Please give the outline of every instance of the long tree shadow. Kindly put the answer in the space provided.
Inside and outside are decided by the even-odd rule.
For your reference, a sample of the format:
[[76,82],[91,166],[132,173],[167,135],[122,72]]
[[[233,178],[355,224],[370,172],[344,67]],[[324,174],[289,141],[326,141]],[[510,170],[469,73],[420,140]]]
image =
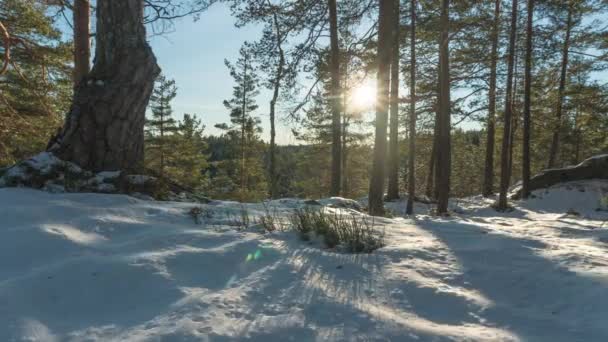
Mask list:
[[[462,278],[455,280],[477,290],[495,303],[482,312],[483,319],[502,327],[507,328],[526,340],[567,341],[597,341],[608,340],[608,329],[603,322],[608,312],[608,287],[607,282],[585,276],[571,271],[561,266],[556,262],[540,255],[537,250],[548,247],[536,240],[507,236],[502,234],[486,233],[478,226],[452,221],[445,222],[433,221],[420,222],[419,227],[431,233],[442,241],[458,260],[462,267]],[[474,238],[468,234],[478,232],[478,236]]]

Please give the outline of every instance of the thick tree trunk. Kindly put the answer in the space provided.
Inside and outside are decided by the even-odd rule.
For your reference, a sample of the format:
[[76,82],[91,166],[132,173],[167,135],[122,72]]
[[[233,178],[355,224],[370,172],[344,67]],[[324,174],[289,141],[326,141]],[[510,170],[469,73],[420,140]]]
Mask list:
[[492,44],[491,49],[491,55],[489,94],[489,102],[487,124],[487,133],[486,150],[484,174],[484,180],[482,192],[483,196],[488,197],[494,193],[494,158],[495,136],[495,123],[496,101],[497,68],[498,56],[498,48],[500,17],[500,12],[501,0],[495,0],[494,21],[492,29],[491,40]]
[[376,216],[384,214],[384,206],[383,202],[384,190],[385,169],[387,142],[387,129],[389,97],[390,70],[392,33],[392,12],[393,6],[392,1],[380,1],[379,20],[378,50],[377,63],[378,67],[377,84],[376,119],[374,152],[373,161],[370,183],[369,200],[369,213]]
[[109,170],[139,170],[143,165],[143,131],[146,108],[154,85],[154,81],[160,71],[153,53],[146,41],[146,35],[142,14],[143,0],[97,0],[97,11],[96,56],[93,69],[76,88],[72,106],[62,130],[49,144],[49,150],[64,160],[75,162],[83,168],[96,171]]
[[513,79],[515,55],[515,40],[517,28],[517,10],[518,2],[517,0],[513,0],[512,5],[511,24],[508,57],[508,65],[507,78],[503,136],[501,155],[501,174],[499,199],[497,205],[497,209],[504,210],[508,207],[507,198],[507,194],[509,183],[510,172],[509,171],[509,156],[511,135],[512,113],[513,91]]
[[549,154],[549,158],[547,168],[552,168],[555,166],[557,154],[559,149],[560,131],[561,130],[564,96],[567,79],[567,74],[569,59],[569,53],[571,32],[573,24],[573,0],[568,1],[568,12],[566,26],[566,31],[562,55],[561,71],[558,92],[555,118],[556,122],[554,130]]
[[269,194],[271,199],[275,198],[277,194],[276,155],[276,126],[275,128],[276,104],[278,99],[283,77],[283,72],[285,61],[284,52],[282,48],[282,36],[280,33],[280,29],[277,14],[274,12],[274,24],[276,32],[277,43],[277,47],[279,55],[279,62],[277,66],[277,72],[273,84],[274,88],[272,98],[270,102],[270,135],[269,158],[269,171],[270,185]]
[[399,198],[399,110],[399,75],[400,43],[399,39],[400,19],[400,7],[399,0],[393,0],[394,5],[393,14],[394,18],[393,23],[393,40],[391,64],[390,118],[390,140],[389,149],[388,172],[388,180],[387,199],[391,200]]
[[338,35],[338,28],[336,0],[328,0],[330,28],[330,43],[331,47],[330,58],[331,84],[331,98],[332,120],[332,152],[331,175],[331,180],[330,195],[335,196],[340,196],[341,176],[341,117],[341,97],[340,74],[340,59]]
[[448,204],[450,189],[451,159],[451,147],[450,86],[449,45],[449,0],[442,0],[441,5],[441,20],[440,18],[441,34],[439,44],[440,53],[439,60],[439,129],[438,152],[437,167],[436,171],[438,176],[437,179],[437,214],[446,214],[448,210]]
[[527,0],[527,27],[525,67],[524,111],[523,116],[523,127],[522,176],[522,198],[527,199],[530,192],[529,187],[531,171],[530,160],[531,119],[531,88],[532,76],[531,72],[532,68],[532,53],[533,31],[534,5],[534,0]]
[[74,86],[75,88],[90,71],[90,4],[89,0],[74,0],[73,9],[73,21],[74,43]]
[[416,180],[415,173],[416,136],[416,63],[416,0],[410,0],[410,16],[411,20],[410,37],[410,99],[409,134],[408,183],[408,200],[406,208],[406,212],[408,215],[412,215],[414,211],[415,188],[415,182]]

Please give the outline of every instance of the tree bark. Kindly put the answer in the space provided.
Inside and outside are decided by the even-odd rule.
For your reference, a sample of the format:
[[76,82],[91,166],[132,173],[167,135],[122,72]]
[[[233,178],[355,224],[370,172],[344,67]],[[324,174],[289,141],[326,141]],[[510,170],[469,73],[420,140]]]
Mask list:
[[380,216],[384,214],[384,207],[383,203],[386,155],[387,144],[388,102],[389,93],[392,32],[393,27],[392,22],[392,14],[393,4],[389,1],[380,1],[379,20],[378,47],[377,66],[378,64],[377,85],[376,118],[375,137],[373,160],[373,164],[371,173],[369,197],[369,211],[370,215]]
[[340,73],[340,58],[338,34],[337,9],[336,0],[328,0],[330,29],[330,61],[331,83],[331,98],[332,120],[332,156],[330,196],[339,196],[341,184],[341,126],[341,96]]
[[143,0],[98,0],[97,7],[96,57],[93,69],[76,88],[71,109],[62,130],[49,144],[49,150],[65,160],[74,162],[84,168],[95,171],[110,170],[140,170],[143,165],[143,152],[145,112],[156,78],[160,71],[153,53],[147,42],[142,13]]
[[487,119],[487,133],[486,150],[483,188],[482,192],[483,196],[488,197],[494,193],[494,159],[495,137],[495,123],[496,101],[497,68],[498,56],[498,48],[500,17],[500,12],[501,0],[495,0],[494,20],[492,29],[491,38],[492,45],[490,59],[491,57],[490,73],[488,118]]
[[438,110],[436,110],[434,129],[433,137],[432,148],[429,161],[429,172],[427,176],[426,189],[426,196],[430,199],[436,199],[434,188],[434,182],[436,177],[435,172],[435,167],[437,158],[438,140]]
[[269,158],[269,171],[270,185],[269,194],[271,199],[275,198],[277,194],[276,156],[276,133],[275,120],[276,104],[278,99],[283,77],[283,71],[285,64],[285,59],[284,52],[282,48],[282,37],[276,12],[275,12],[273,17],[276,33],[277,47],[279,55],[279,62],[277,66],[277,73],[273,83],[274,88],[272,98],[270,102],[270,135]]
[[73,21],[74,43],[74,86],[75,88],[90,71],[90,4],[89,0],[74,0],[73,9]]
[[441,17],[440,19],[441,33],[439,44],[439,120],[439,131],[437,169],[438,181],[436,185],[438,195],[437,214],[446,214],[448,211],[448,204],[450,189],[451,159],[451,147],[450,86],[449,45],[449,0],[442,0],[441,5]]
[[569,58],[570,41],[573,18],[573,0],[568,1],[568,10],[566,28],[566,33],[563,47],[561,68],[560,81],[558,90],[558,94],[556,106],[556,112],[555,116],[556,122],[554,130],[549,154],[549,158],[547,168],[552,168],[555,166],[559,145],[563,106],[564,96],[567,79],[567,73]]
[[400,21],[400,0],[393,0],[394,7],[393,12],[394,19],[393,22],[393,41],[391,63],[390,118],[390,140],[389,149],[388,172],[388,179],[387,200],[399,199],[399,120],[399,75],[400,43],[399,39]]
[[406,212],[408,215],[412,215],[414,211],[415,187],[416,176],[415,178],[416,133],[416,63],[416,0],[410,0],[410,15],[411,19],[410,38],[410,101],[409,134],[408,186],[408,199],[406,208]]
[[530,193],[529,186],[531,173],[530,158],[531,121],[531,88],[532,76],[531,72],[532,68],[532,53],[533,31],[534,9],[534,0],[527,0],[527,26],[526,30],[527,34],[526,43],[525,72],[524,106],[523,125],[523,149],[522,154],[523,158],[522,163],[522,198],[527,199]]
[[518,2],[517,0],[513,0],[512,5],[511,24],[508,55],[508,65],[507,78],[503,136],[501,155],[501,168],[500,191],[497,205],[497,209],[504,210],[508,207],[507,198],[507,194],[510,174],[509,169],[509,158],[511,130],[512,116],[513,88],[513,80],[515,53],[515,40],[517,28],[517,10]]
[[347,144],[348,128],[349,122],[348,124],[347,115],[344,115],[342,121],[342,180],[342,194],[346,197],[350,196],[349,195],[348,168],[347,169],[348,159],[348,148]]

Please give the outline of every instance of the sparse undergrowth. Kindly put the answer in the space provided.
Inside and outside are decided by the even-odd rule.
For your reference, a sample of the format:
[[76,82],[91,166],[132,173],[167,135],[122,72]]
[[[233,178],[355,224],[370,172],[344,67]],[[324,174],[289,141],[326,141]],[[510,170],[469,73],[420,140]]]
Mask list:
[[313,235],[321,237],[328,248],[341,248],[345,251],[351,253],[369,253],[384,246],[384,232],[377,232],[374,228],[374,223],[373,219],[358,216],[353,214],[349,215],[336,212],[330,212],[308,208],[294,210],[296,211],[289,217],[290,225],[299,235],[302,240],[307,241],[311,239]]

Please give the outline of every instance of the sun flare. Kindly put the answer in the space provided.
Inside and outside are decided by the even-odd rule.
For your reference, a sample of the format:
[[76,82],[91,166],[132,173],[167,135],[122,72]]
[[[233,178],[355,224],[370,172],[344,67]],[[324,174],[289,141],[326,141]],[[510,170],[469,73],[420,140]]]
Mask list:
[[361,84],[352,90],[350,96],[350,105],[353,110],[366,111],[372,109],[375,104],[376,100],[376,91],[375,82],[370,81],[366,81]]

